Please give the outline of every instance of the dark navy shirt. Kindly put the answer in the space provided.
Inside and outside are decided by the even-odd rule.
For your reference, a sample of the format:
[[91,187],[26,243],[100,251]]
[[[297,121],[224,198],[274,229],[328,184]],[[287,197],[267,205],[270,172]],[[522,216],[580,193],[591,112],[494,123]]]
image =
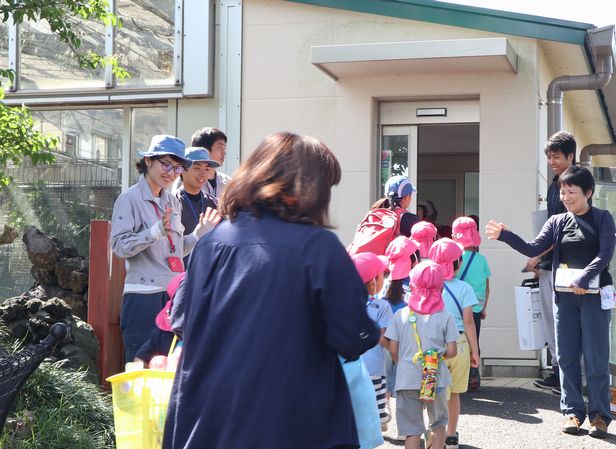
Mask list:
[[269,212],[261,211],[259,217],[242,211],[233,222],[225,220],[199,241],[191,257],[184,288],[185,318],[183,332],[183,350],[170,400],[163,449],[223,449],[236,448],[301,449],[358,448],[359,444],[348,389],[338,354],[347,359],[354,359],[378,343],[380,331],[368,316],[365,307],[367,291],[343,246],[332,232],[311,225],[287,222]]
[[[554,176],[548,189],[547,198],[547,202],[548,218],[555,215],[567,212],[567,211],[560,199],[560,190],[557,184],[558,176]],[[552,250],[541,257],[538,267],[545,270],[552,270]]]

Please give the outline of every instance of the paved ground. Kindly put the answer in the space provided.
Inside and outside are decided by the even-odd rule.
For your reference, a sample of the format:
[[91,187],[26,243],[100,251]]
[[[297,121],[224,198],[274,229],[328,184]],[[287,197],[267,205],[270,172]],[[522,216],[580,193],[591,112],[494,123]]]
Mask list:
[[[477,392],[470,392],[463,395],[459,428],[460,436],[460,449],[506,449],[510,448],[523,449],[529,448],[544,449],[600,449],[607,448],[614,449],[616,445],[616,435],[610,435],[604,440],[598,440],[588,436],[588,419],[582,426],[582,434],[578,436],[567,435],[560,432],[562,418],[559,409],[559,397],[549,391],[538,389],[532,385],[532,379],[497,378],[497,379],[482,378],[482,386]],[[404,446],[404,442],[396,440],[397,432],[395,421],[395,399],[391,404],[394,417],[385,436],[385,444],[379,447],[385,449],[398,449]],[[616,420],[609,430],[615,432]]]

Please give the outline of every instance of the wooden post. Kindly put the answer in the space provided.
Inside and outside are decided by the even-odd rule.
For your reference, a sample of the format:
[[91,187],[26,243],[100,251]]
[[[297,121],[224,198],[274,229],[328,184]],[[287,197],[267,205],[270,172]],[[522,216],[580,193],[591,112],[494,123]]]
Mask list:
[[106,220],[91,220],[90,231],[90,255],[88,301],[88,323],[92,326],[100,344],[100,351],[97,363],[101,377],[101,384],[108,387],[105,379],[109,376],[123,371],[123,346],[119,319],[125,273],[124,259],[118,258],[111,251],[110,243],[111,223]]

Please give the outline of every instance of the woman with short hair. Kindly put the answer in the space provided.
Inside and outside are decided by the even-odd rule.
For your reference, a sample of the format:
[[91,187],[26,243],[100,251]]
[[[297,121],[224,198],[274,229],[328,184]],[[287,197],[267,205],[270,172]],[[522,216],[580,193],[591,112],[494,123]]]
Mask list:
[[[551,216],[533,241],[525,242],[501,223],[491,220],[485,228],[489,239],[501,240],[528,257],[534,257],[553,247],[552,273],[555,279],[558,267],[580,269],[580,273],[567,285],[558,287],[556,283],[554,292],[557,351],[561,385],[561,411],[566,418],[562,429],[564,433],[577,434],[587,415],[590,420],[590,436],[604,439],[611,419],[609,389],[610,382],[609,361],[609,330],[611,310],[602,308],[602,295],[588,291],[591,280],[598,276],[600,286],[613,297],[612,279],[608,267],[614,253],[616,228],[611,212],[590,206],[595,186],[593,175],[584,167],[573,165],[564,171],[559,177],[560,198],[568,212]],[[588,389],[588,412],[582,395],[581,354],[584,359],[585,376]]]
[[223,449],[229,448],[306,449],[355,448],[359,446],[348,390],[338,354],[347,359],[355,359],[378,342],[380,333],[368,316],[365,307],[366,289],[339,239],[328,229],[328,208],[332,187],[340,181],[341,169],[332,152],[316,138],[288,133],[277,133],[266,138],[239,169],[224,191],[218,208],[225,220],[198,243],[192,255],[184,291],[185,304],[184,347],[170,402],[163,447],[167,449]]

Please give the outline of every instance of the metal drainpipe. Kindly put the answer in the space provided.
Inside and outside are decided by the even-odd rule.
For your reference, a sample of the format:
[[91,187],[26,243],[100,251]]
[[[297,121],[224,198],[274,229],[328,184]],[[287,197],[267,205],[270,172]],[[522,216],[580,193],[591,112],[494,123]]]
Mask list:
[[591,144],[586,146],[581,150],[580,155],[580,164],[586,166],[591,166],[591,157],[595,155],[616,155],[616,144]]
[[611,79],[613,72],[614,49],[616,45],[614,41],[614,25],[611,26],[589,30],[587,36],[595,64],[596,73],[587,75],[581,75],[561,76],[554,79],[550,82],[547,91],[548,115],[548,137],[562,129],[562,104],[564,91],[575,90],[597,90],[606,86]]

